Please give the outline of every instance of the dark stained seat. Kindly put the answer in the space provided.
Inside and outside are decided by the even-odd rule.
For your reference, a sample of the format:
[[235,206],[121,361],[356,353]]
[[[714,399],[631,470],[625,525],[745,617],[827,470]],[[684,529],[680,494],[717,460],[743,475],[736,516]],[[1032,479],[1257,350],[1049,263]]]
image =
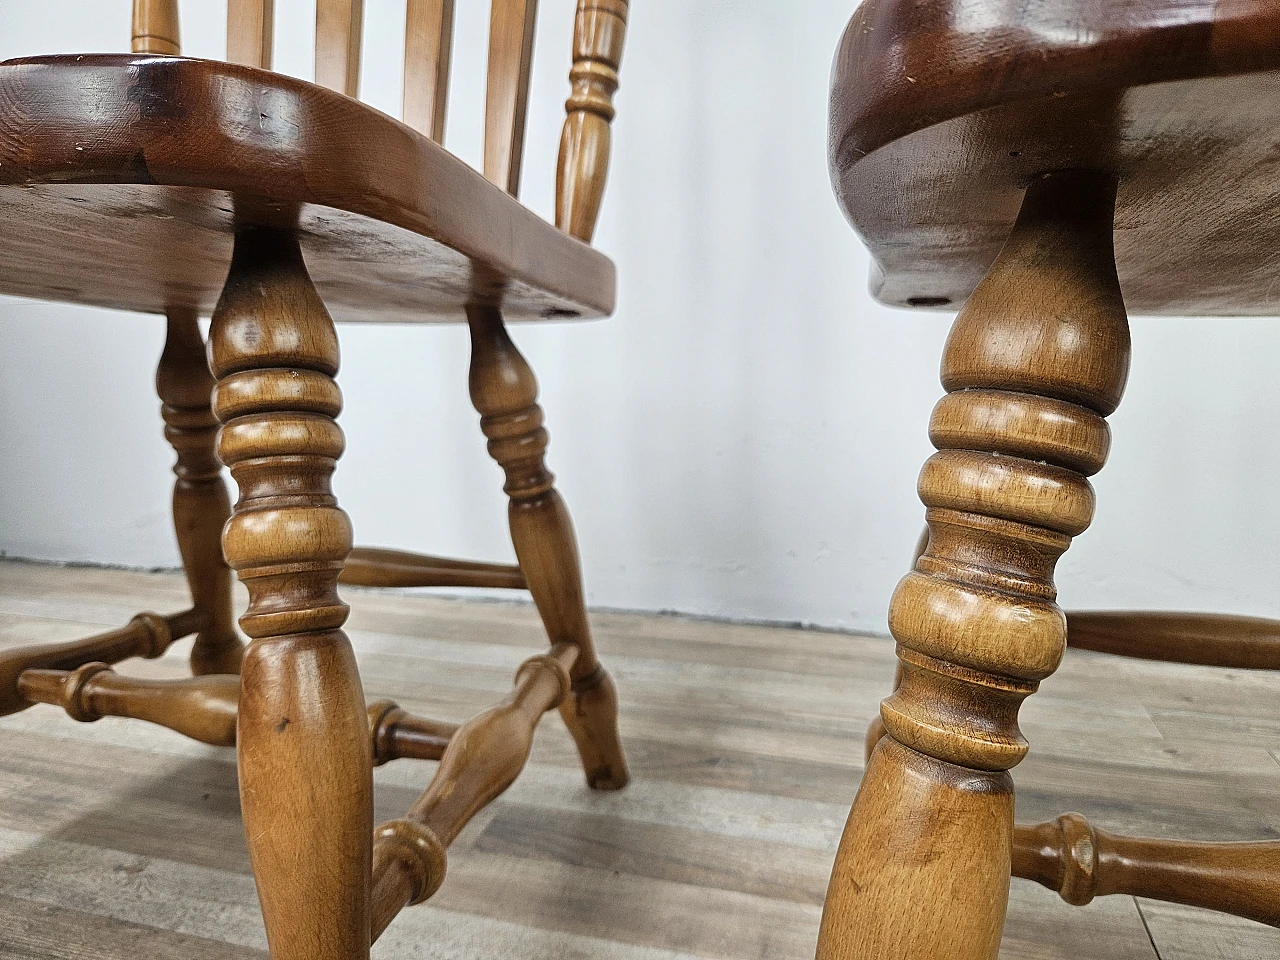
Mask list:
[[237,64],[162,56],[94,55],[31,58],[0,63],[0,293],[154,313],[178,307],[211,314],[226,276],[236,220],[298,227],[306,264],[330,311],[338,321],[464,321],[465,303],[499,306],[509,319],[600,317],[613,312],[615,280],[614,266],[606,256],[547,222],[426,136],[361,102],[315,84]]
[[831,170],[840,203],[876,259],[871,289],[885,303],[907,306],[960,306],[995,259],[1016,218],[1023,190],[1032,177],[1050,169],[1085,168],[1113,171],[1121,177],[1116,216],[1116,262],[1130,312],[1187,315],[1280,315],[1280,67],[1280,4],[1272,0],[938,0],[867,0],[850,22],[837,54],[831,96]]

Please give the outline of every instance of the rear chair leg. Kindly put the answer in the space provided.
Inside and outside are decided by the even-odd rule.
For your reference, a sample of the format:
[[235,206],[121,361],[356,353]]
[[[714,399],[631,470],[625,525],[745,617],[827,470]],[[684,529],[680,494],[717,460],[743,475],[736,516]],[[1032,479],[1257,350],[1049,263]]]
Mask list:
[[621,789],[630,779],[617,728],[617,693],[612,679],[595,654],[585,607],[579,558],[571,517],[543,460],[548,440],[541,408],[537,404],[537,383],[530,366],[511,341],[500,312],[494,307],[476,306],[467,308],[472,342],[472,359],[469,384],[472,402],[480,415],[490,454],[506,472],[505,492],[510,496],[509,523],[517,557],[552,644],[573,643],[580,650],[571,672],[572,690],[559,709],[577,745],[589,785],[596,789]]
[[273,960],[366,960],[369,954],[372,823],[372,756],[363,694],[351,646],[341,628],[349,614],[335,587],[352,542],[351,524],[331,493],[330,480],[345,441],[335,421],[342,399],[333,378],[338,368],[338,345],[333,323],[309,279],[294,232],[243,226],[237,233],[231,269],[211,328],[211,359],[218,380],[214,406],[223,426],[219,449],[240,489],[240,498],[224,536],[225,556],[248,588],[251,602],[239,624],[252,641],[244,656],[237,736],[243,817]]
[[239,673],[243,649],[232,622],[231,573],[222,556],[221,535],[232,510],[216,449],[218,423],[210,404],[215,382],[209,368],[195,312],[180,307],[169,310],[166,342],[156,375],[156,389],[161,400],[166,437],[177,455],[172,506],[175,531],[195,611],[201,623],[191,654],[192,672],[198,675]]

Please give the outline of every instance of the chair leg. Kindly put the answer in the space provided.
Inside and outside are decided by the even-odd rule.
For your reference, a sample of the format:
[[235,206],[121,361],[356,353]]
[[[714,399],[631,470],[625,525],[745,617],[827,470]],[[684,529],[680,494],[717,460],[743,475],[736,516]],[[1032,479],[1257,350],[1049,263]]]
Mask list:
[[[864,760],[869,762],[874,749],[887,732],[881,717],[877,714],[870,723],[864,739]],[[912,567],[926,551],[929,543],[930,531],[926,525],[918,541],[912,557]],[[896,691],[902,684],[902,671],[900,663],[895,672],[892,690]]]
[[177,455],[172,506],[174,525],[194,608],[202,623],[191,652],[192,672],[197,675],[238,673],[244,650],[234,628],[231,597],[231,573],[222,555],[221,536],[232,509],[216,451],[218,423],[210,404],[214,383],[194,310],[176,308],[169,311],[166,342],[156,375],[156,390],[162,402],[165,435]]
[[249,589],[250,604],[239,624],[252,641],[244,656],[237,736],[243,817],[273,960],[361,960],[369,956],[372,823],[372,756],[363,694],[351,646],[341,628],[349,614],[335,587],[352,542],[350,522],[333,497],[329,482],[345,440],[334,419],[342,403],[337,385],[338,347],[335,329],[306,272],[294,232],[243,226],[237,233],[230,274],[213,318],[210,353],[216,376],[215,409],[223,425],[219,449],[240,489],[240,498],[224,536],[225,557]]
[[559,710],[575,741],[590,785],[594,789],[619,789],[627,784],[629,776],[617,729],[617,693],[612,679],[596,656],[586,613],[577,544],[567,507],[553,485],[554,478],[545,465],[544,454],[548,442],[533,372],[510,339],[500,312],[495,308],[479,306],[467,308],[473,348],[469,389],[492,455],[507,475],[504,489],[510,498],[509,521],[517,557],[552,644],[568,642],[580,650],[571,672],[572,688]]
[[819,938],[819,960],[994,960],[999,948],[1008,895],[1013,823],[1012,769],[1028,749],[1016,723],[1019,706],[1058,665],[1065,647],[1065,623],[1052,580],[1055,561],[1091,520],[1095,499],[1086,477],[1102,467],[1110,443],[1105,417],[1118,404],[1129,368],[1128,328],[1112,254],[1115,183],[1103,174],[1064,172],[1033,181],[1014,230],[993,267],[957,319],[943,358],[943,385],[949,392],[934,411],[930,435],[939,452],[926,463],[918,486],[932,534],[927,550],[895,591],[889,625],[898,642],[903,684],[880,709],[887,734],[875,748],[849,818],[833,870]]

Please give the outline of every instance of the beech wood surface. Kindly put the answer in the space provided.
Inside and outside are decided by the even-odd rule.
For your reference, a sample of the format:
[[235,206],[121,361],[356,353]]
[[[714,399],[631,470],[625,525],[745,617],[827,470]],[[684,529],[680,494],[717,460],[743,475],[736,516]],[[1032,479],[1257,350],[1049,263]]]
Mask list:
[[1017,722],[1019,706],[1059,664],[1066,645],[1065,619],[1054,601],[1053,572],[1056,560],[1091,521],[1095,501],[1087,476],[1102,468],[1108,446],[1106,417],[1119,402],[1127,377],[1130,333],[1114,267],[1112,239],[1115,181],[1104,173],[1069,171],[1039,177],[1028,189],[1016,224],[992,270],[957,317],[943,355],[942,382],[948,393],[935,408],[930,437],[939,451],[925,465],[918,483],[931,533],[926,549],[895,593],[889,615],[902,669],[902,684],[880,707],[886,734],[872,754],[837,853],[819,935],[818,960],[867,958],[994,960],[999,949],[1008,896],[1013,818],[1013,782],[1007,773],[1028,751]]
[[207,676],[180,680],[154,680],[116,675],[105,663],[89,663],[73,671],[25,670],[18,679],[18,691],[28,700],[62,707],[73,720],[90,723],[106,716],[124,717],[158,724],[196,740],[216,746],[234,746],[240,681],[236,675]]
[[455,0],[407,0],[402,110],[404,122],[437,143],[443,143],[447,113]]
[[592,318],[613,312],[615,273],[609,258],[559,231],[425,136],[346,96],[278,74],[207,61],[89,55],[34,58],[0,64],[0,293],[155,313],[177,306],[209,314],[222,287],[236,221],[298,228],[312,277],[339,321],[461,321],[466,303],[498,304],[512,320]]
[[1200,613],[1139,611],[1075,611],[1067,614],[1069,644],[1074,647],[1138,658],[1239,669],[1280,669],[1280,622],[1263,618]]
[[613,97],[619,86],[619,70],[624,44],[629,7],[628,0],[578,0],[573,47],[573,66],[570,73],[572,90],[566,105],[567,117],[562,133],[557,169],[556,222],[561,229],[586,242],[591,242],[598,219],[608,172],[612,146],[610,126],[615,116]]
[[228,0],[227,35],[227,58],[229,62],[267,70],[271,70],[274,33],[274,0]]
[[166,341],[156,375],[157,392],[161,400],[166,437],[177,455],[172,508],[176,536],[194,607],[203,619],[191,652],[192,669],[196,675],[238,673],[243,649],[235,629],[231,601],[231,573],[222,555],[221,532],[230,516],[230,500],[216,449],[218,423],[210,405],[214,383],[195,313],[176,307],[168,312]]
[[177,56],[181,54],[179,10],[177,0],[135,0],[132,11],[131,48],[134,53],[148,53]]
[[491,0],[483,166],[484,176],[513,196],[519,193],[538,0]]
[[0,716],[26,709],[30,704],[18,691],[18,679],[26,670],[39,669],[71,670],[91,662],[115,663],[135,657],[155,658],[161,656],[174,640],[195,632],[206,622],[206,618],[193,609],[166,618],[149,612],[136,615],[124,627],[76,640],[27,646],[0,651]]
[[364,0],[316,0],[315,83],[354,98],[358,96],[363,22]]
[[499,703],[468,721],[454,734],[430,785],[405,816],[380,826],[374,842],[372,938],[375,942],[405,905],[423,903],[441,887],[447,867],[447,848],[475,815],[513,784],[528,761],[536,728],[543,714],[566,700],[571,684],[569,671],[580,651],[576,645],[554,644],[550,652],[528,659],[517,671],[513,692]]
[[218,451],[239,486],[240,497],[222,538],[225,557],[249,591],[249,604],[239,623],[251,641],[243,660],[237,735],[241,809],[273,960],[356,960],[369,954],[369,891],[372,820],[372,753],[364,698],[352,650],[341,628],[349,614],[335,587],[351,543],[351,523],[332,495],[330,480],[345,441],[335,421],[342,399],[334,378],[338,368],[338,343],[333,323],[308,276],[294,232],[246,226],[238,231],[232,265],[210,329],[210,362],[218,381],[213,404],[222,426]]
[[1118,836],[1095,828],[1080,814],[1064,814],[1053,822],[1015,830],[1013,865],[1015,875],[1035,881],[1060,893],[1066,902],[1081,907],[1097,896],[1123,894],[1167,901],[1230,913],[1274,926],[1280,926],[1280,841],[1215,843],[1162,840]]
[[1017,215],[1022,189],[1041,171],[1072,168],[1098,169],[1120,176],[1114,245],[1121,285],[1131,313],[1280,316],[1280,265],[1270,253],[1280,246],[1280,224],[1256,212],[1275,209],[1280,199],[1275,150],[1280,131],[1280,6],[1269,0],[1040,0],[1003,6],[986,0],[866,0],[853,16],[837,53],[831,85],[831,170],[839,201],[875,258],[871,289],[880,300],[897,305],[960,307],[993,263]]
[[365,586],[422,587],[462,587],[528,589],[526,580],[518,565],[498,564],[449,559],[384,548],[355,548],[348,559],[340,579],[342,583]]
[[549,440],[541,407],[537,404],[538,388],[532,369],[511,340],[501,314],[497,310],[476,306],[468,309],[472,349],[469,386],[472,403],[481,416],[480,426],[488,441],[488,452],[505,472],[504,490],[509,498],[508,519],[517,559],[552,644],[571,643],[579,650],[572,666],[572,690],[560,705],[561,715],[577,743],[589,786],[612,791],[627,785],[629,774],[617,727],[617,694],[613,680],[596,655],[586,611],[576,537],[569,512],[546,465],[545,453]]

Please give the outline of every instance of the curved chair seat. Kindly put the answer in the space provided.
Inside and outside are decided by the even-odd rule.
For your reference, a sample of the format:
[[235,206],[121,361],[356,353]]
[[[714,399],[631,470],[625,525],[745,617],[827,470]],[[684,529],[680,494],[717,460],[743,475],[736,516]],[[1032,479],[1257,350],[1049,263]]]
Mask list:
[[1280,105],[1280,5],[1271,0],[1061,0],[1051,3],[998,3],[991,0],[867,0],[850,22],[837,56],[832,85],[831,171],[842,206],[876,258],[871,287],[879,300],[902,306],[958,306],[969,296],[1008,237],[1028,181],[1037,174],[1067,168],[1113,170],[1121,179],[1116,218],[1116,259],[1129,312],[1189,315],[1280,315]]
[[0,63],[0,293],[154,313],[178,306],[211,313],[226,278],[236,222],[298,226],[307,267],[336,321],[461,321],[466,304],[497,305],[509,319],[601,317],[614,309],[615,273],[611,260],[545,221],[437,144],[374,108],[327,89],[278,74],[227,63],[182,58],[129,55],[36,57]]

